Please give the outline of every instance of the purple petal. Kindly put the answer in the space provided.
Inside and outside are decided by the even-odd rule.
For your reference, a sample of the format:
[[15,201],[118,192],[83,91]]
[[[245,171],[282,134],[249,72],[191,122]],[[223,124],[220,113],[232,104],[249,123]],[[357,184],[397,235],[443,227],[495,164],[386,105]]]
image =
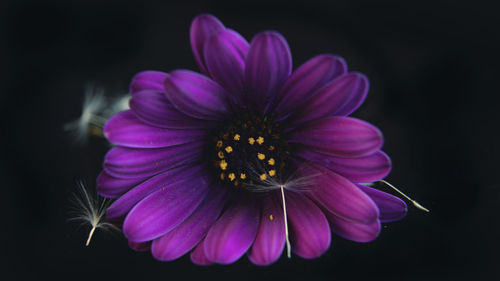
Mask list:
[[349,117],[340,117],[334,116],[312,121],[304,125],[293,133],[289,142],[303,144],[318,152],[337,157],[343,157],[352,158],[365,156],[373,154],[379,150],[383,144],[383,140],[382,133],[374,126],[364,121]]
[[123,232],[127,239],[134,242],[142,242],[154,239],[168,232],[176,227],[191,215],[207,194],[209,183],[207,177],[200,176],[185,181],[181,184],[171,185],[161,189],[151,194],[134,206],[125,219],[123,226]]
[[149,126],[138,119],[130,110],[126,110],[119,113],[106,122],[103,131],[106,138],[112,143],[123,146],[138,148],[157,148],[171,146],[190,142],[201,139],[205,136],[206,132],[200,129],[194,130],[177,130],[160,128]]
[[185,114],[195,118],[213,120],[218,120],[224,117],[228,110],[227,103],[228,93],[219,85],[205,76],[188,70],[176,70],[167,77],[164,84],[166,95],[170,101],[177,109]]
[[250,46],[246,60],[245,69],[245,77],[246,83],[249,88],[250,99],[252,99],[254,104],[258,106],[266,106],[275,96],[285,80],[291,74],[292,62],[290,51],[287,43],[283,36],[276,32],[269,31],[257,34],[253,39]]
[[205,255],[210,261],[222,264],[228,264],[233,262],[240,258],[249,248],[254,240],[259,226],[259,209],[254,200],[246,198],[241,200],[233,201],[232,205],[230,206],[210,229],[205,239]]
[[103,167],[106,172],[112,176],[120,178],[128,178],[132,179],[140,177],[144,178],[149,177],[178,166],[199,162],[202,156],[202,148],[205,142],[193,142],[191,143],[155,149],[140,149],[121,147],[114,147],[106,154]]
[[234,96],[241,95],[244,88],[244,77],[245,59],[249,46],[247,41],[237,33],[231,30],[224,30],[219,32],[208,40],[205,45],[204,54],[207,68],[214,80],[222,86]]
[[297,150],[296,155],[306,160],[312,161],[321,165],[337,173],[355,183],[372,182],[385,178],[389,173],[391,169],[391,162],[389,157],[383,152],[379,151],[371,155],[354,158],[340,158],[322,154],[303,146],[298,152]]
[[283,117],[292,112],[311,96],[315,92],[333,79],[341,75],[347,71],[347,66],[345,62],[342,58],[327,54],[319,55],[309,60],[297,69],[293,73],[285,82],[278,93],[277,98],[278,102],[275,111]]
[[301,172],[313,177],[314,184],[309,191],[313,199],[324,207],[324,208],[338,216],[347,220],[363,223],[373,222],[379,218],[379,210],[373,201],[362,191],[355,185],[343,177],[327,169],[317,165],[304,163]]
[[97,178],[97,190],[100,195],[104,197],[111,198],[117,198],[119,197],[128,191],[133,187],[145,180],[147,178],[141,178],[141,177],[129,179],[125,179],[117,178],[111,176],[104,171],[102,171]]
[[312,259],[317,257],[324,253],[330,246],[331,238],[330,230],[327,219],[323,213],[311,200],[304,196],[291,192],[285,193],[286,201],[287,213],[291,228],[290,230],[292,249],[296,254],[304,258]]
[[190,258],[193,263],[197,265],[206,266],[211,265],[214,263],[208,259],[205,254],[204,248],[204,243],[205,239],[203,239],[190,254]]
[[185,185],[187,181],[194,177],[199,177],[202,172],[203,174],[203,167],[199,166],[181,166],[157,175],[138,185],[134,188],[124,194],[110,205],[106,212],[106,218],[117,218],[125,215],[133,208],[135,204],[154,192],[163,188],[164,189],[177,185]]
[[136,251],[141,252],[149,251],[151,247],[151,243],[150,241],[146,242],[136,242],[128,241],[128,243],[129,247]]
[[316,92],[308,101],[301,105],[300,111],[296,113],[296,118],[290,126],[294,126],[312,120],[334,115],[339,116],[344,116],[349,114],[359,107],[366,97],[368,90],[368,80],[364,75],[352,72],[348,74],[340,76],[327,84]]
[[262,198],[262,205],[263,205],[259,229],[250,254],[248,255],[251,262],[257,265],[269,265],[275,262],[280,256],[283,250],[285,243],[285,225],[284,225],[282,208],[274,194]]
[[198,65],[203,73],[207,75],[209,74],[205,65],[205,60],[203,51],[207,40],[213,35],[220,31],[225,29],[223,24],[215,17],[211,15],[207,14],[203,14],[196,17],[193,21],[191,25],[190,32],[190,38],[193,54]]
[[154,241],[152,245],[152,253],[155,258],[164,261],[170,261],[178,258],[188,252],[200,242],[206,234],[209,228],[211,227],[218,217],[223,207],[227,197],[226,194],[227,189],[216,186],[211,186],[208,194],[198,208],[194,211],[192,215],[183,222],[177,227]]
[[337,216],[334,214],[326,211],[326,215],[331,225],[332,232],[346,239],[357,242],[368,242],[372,241],[377,238],[380,232],[381,228],[379,219],[369,223],[362,223],[350,221]]
[[173,105],[167,98],[164,93],[156,90],[141,90],[143,91],[136,92],[130,101],[130,107],[134,114],[142,121],[150,125],[157,127],[178,129],[201,128],[213,126],[214,123],[203,120],[193,118],[184,114],[176,109]]
[[380,222],[391,222],[399,220],[405,217],[407,212],[407,206],[405,202],[397,197],[373,188],[358,184],[357,186],[371,198],[375,203],[378,207],[380,211]]
[[163,92],[164,90],[163,83],[168,74],[163,72],[157,71],[143,71],[138,73],[133,77],[129,87],[132,96],[139,92],[143,90],[152,90],[159,91]]

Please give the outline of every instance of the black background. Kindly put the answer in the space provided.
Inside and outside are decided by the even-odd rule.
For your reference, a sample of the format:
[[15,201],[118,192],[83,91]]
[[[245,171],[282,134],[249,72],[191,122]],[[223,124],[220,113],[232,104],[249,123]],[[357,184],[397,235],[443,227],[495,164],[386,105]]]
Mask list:
[[[500,184],[498,180],[499,140],[497,111],[499,30],[498,9],[484,1],[330,1],[326,2],[214,1],[13,1],[0,4],[2,90],[0,97],[2,126],[0,171],[2,254],[6,259],[2,263],[2,274],[15,273],[16,279],[47,280],[61,277],[69,279],[186,280],[196,279],[229,280],[496,280],[498,273]],[[192,18],[202,12],[211,12],[248,39],[261,30],[272,29],[280,31],[288,40],[296,67],[316,54],[330,52],[345,58],[351,70],[363,72],[370,78],[371,86],[368,98],[355,115],[376,125],[383,131],[386,139],[384,149],[393,159],[393,171],[387,178],[431,210],[429,215],[410,206],[408,216],[400,222],[385,225],[379,238],[372,243],[360,244],[334,237],[329,251],[317,260],[283,257],[271,267],[255,267],[245,258],[230,266],[199,267],[191,264],[188,256],[167,264],[157,261],[148,253],[137,253],[128,248],[122,235],[97,232],[89,248],[84,246],[88,228],[68,223],[68,198],[76,189],[75,179],[84,179],[93,187],[104,155],[109,147],[103,139],[93,138],[85,145],[77,145],[62,129],[64,123],[78,118],[86,84],[90,82],[103,87],[110,95],[126,93],[129,80],[135,72],[148,69],[170,71],[179,68],[196,69],[189,45],[189,26]]]

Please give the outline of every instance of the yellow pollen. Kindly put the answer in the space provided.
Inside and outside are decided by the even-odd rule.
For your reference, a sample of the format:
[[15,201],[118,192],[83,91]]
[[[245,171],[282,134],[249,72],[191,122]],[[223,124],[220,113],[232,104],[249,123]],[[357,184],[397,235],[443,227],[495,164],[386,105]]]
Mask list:
[[273,165],[275,165],[275,161],[274,158],[270,158],[268,161],[268,164],[272,166]]
[[259,160],[264,160],[265,158],[265,154],[259,153],[257,155]]
[[225,158],[224,157],[224,153],[221,151],[218,152],[218,157],[221,159]]
[[271,177],[276,175],[276,171],[275,170],[271,170],[270,169],[269,174]]
[[246,174],[245,173],[241,173],[240,175],[240,179],[246,179]]
[[260,136],[257,138],[257,142],[260,146],[263,142],[264,144],[264,138]]
[[271,213],[269,216],[269,220],[273,221],[274,219],[274,217]]
[[271,151],[272,151],[276,148],[275,147],[271,145],[271,147],[270,145],[268,149]]
[[255,139],[253,137],[249,137],[251,138],[248,138],[248,141],[250,145],[253,145],[255,143]]
[[230,173],[228,176],[228,177],[232,182],[236,177],[234,173]]
[[221,173],[220,175],[220,179],[223,180],[225,179],[225,173]]
[[267,175],[264,173],[260,175],[260,180],[263,181],[267,179]]
[[219,148],[221,148],[223,144],[224,143],[220,140],[218,141],[217,142],[216,147]]
[[225,160],[221,160],[219,164],[219,165],[222,170],[226,170],[228,164]]
[[240,135],[239,134],[235,134],[233,138],[235,141],[239,141],[240,139]]
[[233,150],[231,146],[227,146],[225,149],[225,150],[227,153],[231,153]]

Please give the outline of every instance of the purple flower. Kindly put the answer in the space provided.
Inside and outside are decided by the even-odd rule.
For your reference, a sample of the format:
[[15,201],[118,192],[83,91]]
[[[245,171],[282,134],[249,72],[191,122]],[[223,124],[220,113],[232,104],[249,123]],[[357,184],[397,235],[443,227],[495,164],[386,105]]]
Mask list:
[[105,156],[103,172],[97,178],[100,195],[116,199],[107,211],[107,219],[123,221],[123,232],[133,249],[150,250],[155,258],[165,261],[173,260],[191,251],[191,259],[195,264],[233,263],[246,253],[254,264],[267,265],[276,261],[285,249],[286,231],[282,202],[286,200],[286,207],[292,251],[302,258],[317,258],[330,247],[331,232],[350,240],[366,243],[376,238],[380,231],[380,223],[401,219],[406,213],[406,204],[396,197],[360,184],[383,179],[391,169],[390,158],[381,150],[383,139],[381,132],[369,123],[348,116],[360,106],[368,91],[368,80],[363,74],[348,71],[344,59],[324,53],[311,59],[292,72],[291,54],[286,40],[278,32],[268,31],[257,34],[250,43],[211,15],[200,15],[192,22],[190,36],[193,52],[202,74],[186,70],[176,70],[169,73],[146,71],[136,74],[130,85],[131,94],[130,109],[113,116],[104,127],[104,134],[115,146]]

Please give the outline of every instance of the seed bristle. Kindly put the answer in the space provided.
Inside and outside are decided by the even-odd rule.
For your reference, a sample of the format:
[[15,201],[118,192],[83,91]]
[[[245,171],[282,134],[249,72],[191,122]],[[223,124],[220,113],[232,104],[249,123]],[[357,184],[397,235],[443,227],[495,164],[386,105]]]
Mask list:
[[91,228],[86,242],[86,246],[89,245],[96,229],[111,230],[119,230],[119,228],[112,224],[105,221],[105,213],[111,202],[110,200],[88,191],[84,183],[80,180],[78,181],[79,191],[73,194],[72,201],[72,208],[75,215],[68,220],[71,221],[79,221],[83,225],[89,225]]

